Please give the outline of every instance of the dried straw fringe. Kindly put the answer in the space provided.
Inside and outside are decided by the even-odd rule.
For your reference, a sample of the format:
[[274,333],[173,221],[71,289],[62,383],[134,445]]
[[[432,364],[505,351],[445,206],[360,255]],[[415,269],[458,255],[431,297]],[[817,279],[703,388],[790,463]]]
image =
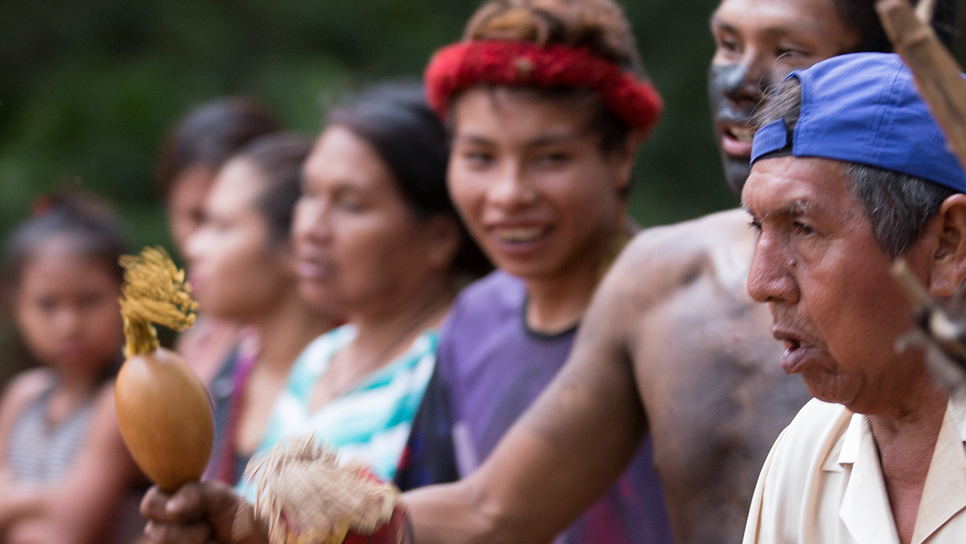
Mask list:
[[258,480],[254,512],[255,518],[268,525],[270,543],[276,544],[341,544],[350,530],[365,535],[372,535],[379,526],[390,520],[399,492],[394,486],[373,479],[362,466],[355,464],[339,465],[337,454],[315,443],[314,436],[310,435],[277,446],[263,458],[249,464],[244,477]]
[[119,262],[125,270],[125,281],[120,302],[126,340],[125,355],[129,357],[135,354],[152,352],[158,348],[157,334],[152,322],[178,331],[184,330],[194,324],[197,304],[191,297],[190,285],[186,283],[184,270],[177,268],[163,248],[145,247],[139,256],[123,256]]

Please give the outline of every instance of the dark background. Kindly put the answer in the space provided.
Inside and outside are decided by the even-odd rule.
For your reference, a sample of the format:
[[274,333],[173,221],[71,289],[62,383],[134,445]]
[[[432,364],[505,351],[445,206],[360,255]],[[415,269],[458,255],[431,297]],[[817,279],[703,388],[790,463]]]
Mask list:
[[[317,134],[327,104],[365,84],[389,78],[418,78],[432,51],[459,38],[463,25],[480,2],[463,0],[168,0],[164,2],[133,2],[129,0],[1,0],[0,5],[0,235],[5,239],[11,227],[27,216],[33,198],[66,182],[74,182],[112,202],[122,214],[136,248],[146,244],[170,244],[160,204],[152,186],[152,165],[161,141],[174,122],[194,105],[222,95],[252,94],[274,109],[293,129]],[[739,201],[725,185],[713,140],[705,92],[705,74],[713,49],[707,21],[718,0],[629,0],[622,3],[632,23],[645,66],[666,103],[666,115],[639,157],[632,197],[632,215],[644,226],[678,221],[735,205]],[[0,324],[0,380],[17,366],[9,349],[9,328]]]

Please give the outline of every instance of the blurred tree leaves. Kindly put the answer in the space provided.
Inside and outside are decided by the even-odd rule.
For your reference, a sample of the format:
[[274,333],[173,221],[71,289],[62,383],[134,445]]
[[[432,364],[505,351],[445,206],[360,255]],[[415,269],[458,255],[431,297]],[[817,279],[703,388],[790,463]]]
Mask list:
[[[277,111],[293,130],[316,133],[326,106],[346,92],[382,78],[419,77],[432,51],[457,39],[478,1],[461,0],[170,0],[161,3],[124,0],[0,0],[0,236],[27,216],[32,198],[68,180],[80,179],[83,187],[113,202],[125,219],[134,245],[169,243],[161,206],[152,187],[153,162],[160,142],[176,120],[194,105],[223,95],[252,94]],[[664,119],[640,154],[631,204],[632,213],[643,226],[682,220],[738,203],[724,183],[714,145],[705,94],[705,72],[713,49],[706,22],[717,0],[625,0],[623,4],[635,30],[644,63],[667,105]],[[0,383],[21,366],[11,347],[11,326],[0,323]]]
[[[83,186],[111,200],[123,212],[136,244],[168,242],[160,209],[151,184],[152,164],[160,141],[176,119],[195,104],[226,94],[253,94],[275,109],[294,129],[315,133],[326,105],[346,91],[382,78],[418,77],[432,50],[457,39],[478,2],[461,0],[288,0],[276,2],[249,0],[170,0],[166,2],[134,2],[123,0],[4,0],[0,12],[0,234],[24,217],[32,197],[71,177],[81,178]],[[705,70],[712,50],[706,21],[716,2],[707,0],[684,3],[673,0],[632,0],[624,3],[649,72],[668,104],[664,120],[640,155],[632,206],[633,214],[646,226],[692,217],[737,202],[723,183],[711,135],[704,92]]]

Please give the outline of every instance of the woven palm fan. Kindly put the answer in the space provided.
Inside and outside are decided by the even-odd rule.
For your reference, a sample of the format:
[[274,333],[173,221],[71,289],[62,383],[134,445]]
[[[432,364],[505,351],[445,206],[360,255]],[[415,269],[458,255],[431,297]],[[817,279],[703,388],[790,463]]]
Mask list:
[[264,458],[251,462],[246,471],[246,479],[257,481],[254,517],[268,527],[270,541],[275,544],[412,544],[412,536],[407,513],[400,502],[398,489],[377,479],[367,469],[357,464],[342,465],[334,452],[316,444],[312,435],[275,446]]

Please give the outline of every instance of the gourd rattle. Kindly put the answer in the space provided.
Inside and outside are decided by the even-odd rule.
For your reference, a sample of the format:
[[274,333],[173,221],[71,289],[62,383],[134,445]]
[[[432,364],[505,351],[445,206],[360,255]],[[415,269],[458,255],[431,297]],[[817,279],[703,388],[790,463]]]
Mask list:
[[166,492],[173,492],[186,483],[200,478],[211,454],[213,438],[213,416],[209,398],[202,382],[178,354],[159,346],[155,323],[179,332],[193,325],[197,303],[190,297],[190,286],[185,283],[184,270],[177,268],[162,248],[145,248],[139,256],[125,256],[120,260],[125,272],[125,283],[122,289],[121,309],[124,325],[126,359],[117,376],[115,388],[115,399],[119,426],[123,439],[136,463],[149,478]]

